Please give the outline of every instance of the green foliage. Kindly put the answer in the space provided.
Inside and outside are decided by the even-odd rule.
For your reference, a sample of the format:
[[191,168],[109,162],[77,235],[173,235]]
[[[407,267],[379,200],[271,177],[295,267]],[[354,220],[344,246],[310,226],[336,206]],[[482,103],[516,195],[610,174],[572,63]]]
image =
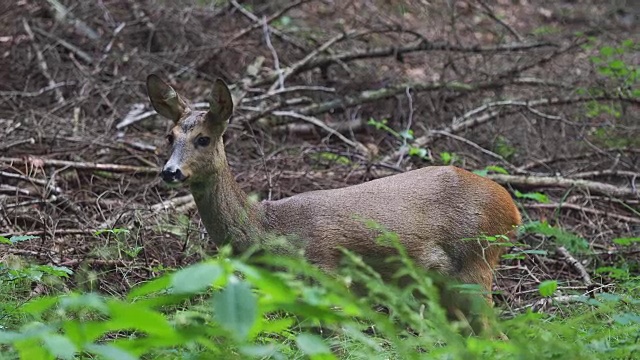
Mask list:
[[548,280],[541,282],[538,287],[539,292],[541,296],[545,297],[549,297],[553,295],[557,289],[558,285],[557,281],[553,280]]
[[624,246],[629,246],[635,243],[640,243],[640,237],[626,237],[624,238],[616,238],[612,240],[613,243]]
[[440,155],[441,160],[444,166],[445,165],[454,165],[454,163],[458,160],[458,156],[454,153],[446,152],[441,152]]
[[536,201],[542,203],[549,203],[549,197],[544,194],[537,192],[535,192],[523,193],[517,190],[516,189],[514,193],[517,198],[524,199],[528,199]]
[[[617,294],[602,294],[593,299],[585,298],[575,316],[564,318],[528,312],[492,326],[511,337],[508,342],[482,337],[465,337],[458,332],[465,323],[448,321],[439,301],[437,281],[411,261],[396,234],[386,231],[375,223],[365,222],[369,228],[379,233],[376,241],[381,245],[395,249],[398,254],[384,260],[397,269],[394,279],[409,279],[402,287],[396,280],[385,281],[359,256],[343,249],[344,265],[337,275],[328,275],[301,259],[267,255],[255,256],[248,260],[227,258],[225,248],[220,256],[159,277],[133,288],[125,298],[88,293],[74,293],[37,297],[14,309],[24,317],[20,323],[0,323],[0,351],[3,355],[23,359],[66,359],[85,358],[118,359],[158,358],[282,359],[298,358],[321,359],[465,359],[557,359],[569,354],[586,359],[632,358],[638,349],[637,333],[640,329],[640,318],[634,309],[640,302],[628,292]],[[544,281],[539,286],[540,295],[550,297],[559,290],[557,281]],[[528,232],[534,229],[556,236],[560,233],[549,226],[529,224]],[[478,286],[458,285],[458,290],[478,294]],[[389,315],[374,310],[373,304],[384,304],[389,310]],[[636,243],[635,237],[617,241],[622,245]],[[356,283],[363,288],[356,294],[348,287]],[[506,239],[488,235],[485,240],[497,242]],[[538,250],[528,250],[521,253],[542,253]],[[601,268],[601,273],[610,273],[614,270]],[[634,279],[627,270],[625,280]]]
[[[413,130],[409,129],[399,132],[393,129],[387,125],[388,121],[387,119],[383,119],[379,121],[372,118],[370,118],[367,123],[369,125],[374,127],[378,130],[384,131],[401,141],[406,142],[410,141],[415,139]],[[407,148],[407,153],[409,156],[413,156],[421,158],[421,159],[431,161],[431,155],[427,149],[412,146],[408,145]]]
[[[633,40],[629,39],[621,42],[618,46],[604,46],[599,49],[599,54],[590,58],[590,61],[597,67],[597,71],[603,76],[617,80],[625,88],[629,88],[636,85],[640,77],[640,68],[637,64],[631,63],[627,63],[623,57],[627,53],[632,53],[637,52],[640,48]],[[637,92],[634,96],[638,96]]]
[[532,34],[538,36],[550,35],[555,34],[559,32],[559,29],[555,27],[551,26],[540,26],[532,31]]
[[22,235],[20,236],[13,236],[9,238],[4,237],[0,235],[0,244],[5,244],[12,245],[19,242],[35,239],[40,238],[36,236],[26,235]]
[[330,166],[336,164],[345,166],[352,165],[351,161],[348,157],[329,152],[323,151],[311,154],[312,159],[313,158],[320,163],[324,163]]
[[553,238],[558,245],[564,246],[571,252],[581,254],[588,252],[589,248],[588,242],[584,239],[570,232],[558,227],[551,226],[545,221],[540,222],[538,221],[534,221],[523,224],[520,229],[521,232],[542,235],[549,238]]
[[488,166],[483,169],[478,170],[474,170],[473,173],[484,177],[485,176],[491,172],[495,173],[508,175],[509,174],[507,170],[502,167],[493,165],[489,165],[491,166]]
[[[607,80],[603,86],[577,90],[580,95],[599,96],[607,95],[634,98],[640,98],[640,67],[637,62],[631,59],[637,58],[640,45],[629,39],[623,41],[618,44],[603,46],[599,48],[596,55],[591,56],[590,60],[598,74]],[[623,106],[618,102],[608,102],[592,100],[585,103],[587,117],[594,118],[604,116],[612,120],[592,130],[589,136],[597,143],[609,147],[638,147],[640,143],[636,136],[630,136],[627,130],[622,130],[615,126],[616,119],[624,119]],[[585,46],[590,49],[594,48],[593,43]]]
[[501,135],[496,138],[494,146],[494,152],[501,156],[507,160],[510,160],[516,153],[518,149],[512,146],[507,138]]

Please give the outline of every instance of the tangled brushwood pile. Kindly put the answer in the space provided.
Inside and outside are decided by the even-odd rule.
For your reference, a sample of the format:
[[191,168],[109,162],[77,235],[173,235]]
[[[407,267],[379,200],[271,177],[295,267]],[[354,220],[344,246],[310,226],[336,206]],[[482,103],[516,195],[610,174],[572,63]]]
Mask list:
[[213,250],[203,237],[197,215],[186,189],[165,187],[158,178],[158,167],[166,155],[164,136],[171,123],[152,112],[143,84],[148,73],[159,73],[200,107],[213,79],[220,76],[230,84],[238,107],[226,137],[229,160],[242,188],[263,198],[280,198],[306,191],[339,187],[414,168],[438,164],[451,164],[479,171],[504,185],[516,196],[526,221],[520,237],[497,274],[498,301],[514,310],[541,305],[534,287],[546,279],[560,279],[562,295],[607,291],[612,282],[606,273],[594,277],[595,269],[640,255],[633,239],[640,236],[640,199],[637,186],[640,165],[639,22],[635,7],[592,1],[500,1],[490,6],[481,1],[430,2],[412,1],[335,2],[317,1],[153,1],[115,0],[92,2],[29,0],[0,3],[0,236],[22,242],[1,247],[3,261],[10,257],[76,269],[75,285],[116,294],[166,268],[180,267]]

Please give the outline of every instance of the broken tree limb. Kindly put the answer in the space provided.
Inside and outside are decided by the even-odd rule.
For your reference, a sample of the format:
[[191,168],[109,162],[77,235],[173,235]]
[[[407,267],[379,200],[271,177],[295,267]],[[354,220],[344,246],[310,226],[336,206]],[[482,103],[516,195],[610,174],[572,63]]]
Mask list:
[[581,212],[600,216],[604,216],[608,217],[625,222],[630,223],[635,223],[640,224],[640,217],[634,217],[617,214],[610,212],[586,207],[576,204],[564,202],[565,203],[545,203],[527,204],[523,204],[524,208],[543,209],[569,209]]
[[564,246],[561,246],[556,249],[557,254],[563,257],[564,261],[573,267],[580,275],[585,285],[589,286],[593,284],[593,283],[589,274],[583,265],[576,259],[572,256]]
[[[113,172],[128,172],[155,175],[159,173],[159,168],[153,167],[145,167],[129,165],[96,163],[94,162],[80,162],[42,158],[38,157],[15,158],[7,157],[0,157],[0,163],[4,163],[10,166],[22,165],[25,166],[36,166],[36,164],[42,166],[67,167],[86,170],[95,170]],[[41,164],[36,163],[41,162]]]
[[550,177],[536,176],[516,175],[494,174],[488,174],[486,177],[504,185],[507,184],[515,186],[530,187],[549,187],[570,188],[575,187],[585,189],[593,193],[616,197],[639,197],[638,192],[628,187],[621,187],[609,184],[598,182],[579,179],[569,179],[561,177]]
[[409,53],[423,51],[449,51],[454,52],[477,53],[511,52],[522,51],[543,47],[555,47],[555,44],[543,42],[541,43],[521,43],[505,44],[494,46],[461,46],[448,43],[436,43],[425,40],[420,40],[408,45],[400,47],[396,46],[363,50],[358,50],[350,52],[339,53],[331,56],[321,57],[307,62],[293,71],[294,74],[317,67],[321,67],[340,62],[347,62],[355,60],[364,59],[393,56],[397,57]]

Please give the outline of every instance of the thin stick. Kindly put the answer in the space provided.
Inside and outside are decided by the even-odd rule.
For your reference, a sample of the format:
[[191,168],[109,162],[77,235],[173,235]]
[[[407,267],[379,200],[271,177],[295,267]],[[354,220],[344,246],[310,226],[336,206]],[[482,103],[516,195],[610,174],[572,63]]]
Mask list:
[[343,135],[330,127],[320,120],[314,117],[305,115],[291,111],[274,111],[273,114],[277,116],[286,116],[302,120],[310,123],[316,126],[337,137],[345,143],[350,146],[356,149],[362,150],[363,145],[355,142],[348,139]]
[[39,158],[35,159],[31,157],[27,158],[22,158],[0,157],[0,162],[9,164],[9,166],[19,165],[28,166],[32,166],[35,161],[42,161],[43,166],[44,165],[59,167],[64,167],[66,166],[77,169],[90,170],[96,170],[114,172],[129,172],[145,174],[158,174],[160,168],[150,167],[144,167],[128,165],[114,164],[108,164],[89,162],[79,162],[60,160]]
[[50,73],[49,74],[48,66],[44,58],[44,56],[39,46],[36,41],[34,34],[31,28],[26,19],[23,18],[23,26],[29,37],[31,41],[36,54],[38,60],[38,64],[43,75],[48,81],[48,87],[52,88],[56,97],[58,104],[64,104],[65,100],[63,95]]

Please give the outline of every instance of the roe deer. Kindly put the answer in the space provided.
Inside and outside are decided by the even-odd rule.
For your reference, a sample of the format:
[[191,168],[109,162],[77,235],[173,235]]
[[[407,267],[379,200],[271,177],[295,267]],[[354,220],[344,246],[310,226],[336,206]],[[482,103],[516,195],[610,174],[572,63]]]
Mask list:
[[[267,251],[291,254],[303,253],[308,260],[327,272],[338,268],[341,256],[340,247],[359,254],[383,275],[389,275],[390,269],[385,267],[384,257],[395,254],[395,249],[376,243],[377,233],[365,225],[361,219],[372,220],[390,231],[397,233],[409,256],[420,266],[465,283],[480,284],[488,294],[487,301],[491,304],[492,269],[497,265],[504,248],[476,239],[484,235],[513,235],[515,226],[520,225],[520,214],[509,193],[497,183],[459,168],[448,166],[427,167],[339,189],[307,192],[277,201],[251,202],[235,181],[226,159],[223,135],[233,111],[233,103],[229,89],[221,79],[216,80],[209,98],[209,111],[194,111],[176,91],[154,74],[147,77],[148,94],[152,104],[159,114],[174,121],[175,125],[166,137],[173,150],[160,175],[167,183],[185,183],[189,185],[202,220],[211,239],[218,246],[230,243],[235,252],[242,252],[255,244]],[[288,242],[270,242],[268,234],[284,235]],[[446,306],[458,316],[460,312],[450,303]],[[457,298],[453,294],[448,301]]]

